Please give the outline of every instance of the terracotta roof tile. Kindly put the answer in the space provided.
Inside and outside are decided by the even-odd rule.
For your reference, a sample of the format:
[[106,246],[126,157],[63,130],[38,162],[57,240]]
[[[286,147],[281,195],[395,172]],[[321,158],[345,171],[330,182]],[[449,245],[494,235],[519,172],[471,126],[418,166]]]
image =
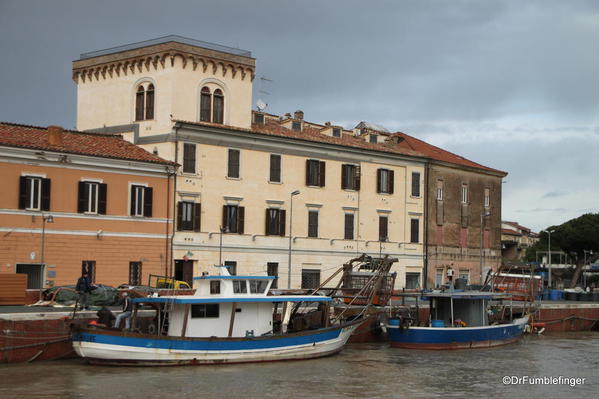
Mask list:
[[108,158],[129,160],[161,164],[177,165],[175,163],[165,160],[125,140],[119,135],[90,133],[68,130],[64,130],[62,134],[62,143],[58,145],[51,145],[48,141],[48,128],[3,122],[0,122],[0,146],[18,147],[65,153],[76,154]]
[[514,230],[508,229],[501,229],[501,233],[503,234],[517,236],[522,236],[522,234]]
[[404,139],[397,144],[401,147],[409,148],[415,151],[418,151],[435,160],[441,161],[458,165],[471,167],[501,174],[505,176],[507,172],[495,169],[482,165],[450,152],[425,142],[402,132],[398,132],[394,134]]
[[278,121],[265,120],[265,124],[252,124],[252,129],[247,129],[226,125],[205,122],[201,122],[178,120],[177,122],[193,125],[223,128],[239,131],[244,131],[249,133],[283,137],[300,140],[332,144],[368,150],[379,151],[397,154],[420,157],[425,157],[425,155],[419,152],[409,148],[402,148],[393,143],[372,143],[366,142],[362,139],[349,135],[343,135],[343,137],[333,137],[320,133],[321,129],[307,126],[301,131],[295,131],[281,126]]

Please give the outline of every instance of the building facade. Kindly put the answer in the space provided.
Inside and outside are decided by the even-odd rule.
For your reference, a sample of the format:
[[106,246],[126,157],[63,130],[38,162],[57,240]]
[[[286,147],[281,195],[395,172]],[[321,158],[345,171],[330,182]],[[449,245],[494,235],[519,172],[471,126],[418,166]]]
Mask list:
[[123,283],[147,284],[149,274],[164,274],[169,263],[173,216],[170,203],[175,165],[143,150],[117,136],[66,131],[59,127],[46,128],[0,123],[0,180],[4,185],[0,203],[0,273],[27,273],[29,290],[59,285],[74,284],[84,269],[88,271],[93,282],[116,286]]
[[539,240],[539,235],[531,230],[532,229],[520,225],[516,222],[508,221],[502,221],[501,239],[502,247],[502,256],[505,261],[523,261],[526,255],[526,250],[533,245]]
[[455,278],[464,278],[470,283],[479,284],[484,280],[489,270],[497,270],[501,263],[501,216],[502,180],[507,173],[481,165],[429,144],[403,133],[399,133],[400,145],[421,152],[430,158],[426,171],[426,236],[425,240],[426,252],[426,286],[430,288],[437,287],[447,282],[447,272],[450,267]]
[[385,136],[372,133],[360,135],[329,123],[323,125],[307,122],[300,111],[280,117],[250,110],[255,61],[249,52],[172,37],[158,41],[86,54],[72,64],[78,95],[78,128],[99,132],[121,133],[130,141],[162,157],[183,165],[177,175],[174,198],[177,220],[173,247],[174,257],[173,274],[178,278],[187,280],[204,272],[214,272],[213,265],[225,263],[235,272],[278,275],[278,287],[315,287],[349,259],[364,252],[397,257],[398,287],[422,285],[424,218],[424,166],[427,159],[415,151],[398,147]]

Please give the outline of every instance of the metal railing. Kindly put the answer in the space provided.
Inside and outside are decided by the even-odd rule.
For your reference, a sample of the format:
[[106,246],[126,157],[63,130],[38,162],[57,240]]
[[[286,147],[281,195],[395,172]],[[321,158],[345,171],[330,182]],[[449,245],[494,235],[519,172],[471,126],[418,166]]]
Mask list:
[[184,37],[177,35],[169,35],[164,37],[113,47],[106,49],[79,54],[81,60],[119,52],[170,42],[176,42],[231,54],[246,57],[251,57],[251,52],[249,51],[221,45]]

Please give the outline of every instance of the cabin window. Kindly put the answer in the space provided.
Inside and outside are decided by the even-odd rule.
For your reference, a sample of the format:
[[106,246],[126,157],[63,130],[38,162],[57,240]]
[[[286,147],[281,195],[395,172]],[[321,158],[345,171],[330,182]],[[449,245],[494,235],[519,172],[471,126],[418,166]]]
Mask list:
[[264,124],[264,114],[255,113],[254,116],[254,123],[257,124]]
[[215,281],[210,281],[210,294],[220,294],[220,281],[218,280],[213,280]]
[[301,122],[295,121],[293,121],[292,124],[292,130],[297,131],[301,131],[302,126]]
[[373,134],[372,133],[369,137],[369,142],[372,143],[378,143],[378,136]]
[[193,304],[191,307],[191,318],[219,318],[219,304]]
[[233,292],[238,294],[241,293],[247,293],[247,287],[246,280],[233,280]]
[[267,287],[268,283],[267,281],[263,280],[252,280],[248,283],[250,283],[250,293],[264,293]]
[[231,276],[233,276],[237,274],[237,262],[235,261],[225,261],[224,264],[224,266],[226,266],[228,271]]
[[333,137],[341,137],[341,129],[339,128],[333,128],[332,133]]

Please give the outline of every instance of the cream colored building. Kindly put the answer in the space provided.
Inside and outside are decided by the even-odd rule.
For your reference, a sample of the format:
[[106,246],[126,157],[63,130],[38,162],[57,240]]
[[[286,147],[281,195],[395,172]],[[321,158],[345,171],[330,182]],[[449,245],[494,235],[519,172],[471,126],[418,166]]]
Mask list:
[[177,220],[173,242],[175,275],[183,280],[204,272],[215,273],[214,266],[222,262],[231,266],[237,274],[270,274],[279,276],[278,288],[311,287],[324,280],[349,259],[365,252],[373,255],[386,254],[398,258],[396,288],[421,285],[423,262],[425,157],[416,152],[398,147],[389,133],[377,136],[371,128],[348,130],[326,123],[322,125],[305,121],[301,111],[281,117],[251,110],[252,82],[255,72],[255,61],[248,52],[177,37],[167,38],[86,54],[73,63],[73,75],[77,85],[78,100],[77,129],[122,133],[127,139],[160,156],[180,164],[175,186]]

